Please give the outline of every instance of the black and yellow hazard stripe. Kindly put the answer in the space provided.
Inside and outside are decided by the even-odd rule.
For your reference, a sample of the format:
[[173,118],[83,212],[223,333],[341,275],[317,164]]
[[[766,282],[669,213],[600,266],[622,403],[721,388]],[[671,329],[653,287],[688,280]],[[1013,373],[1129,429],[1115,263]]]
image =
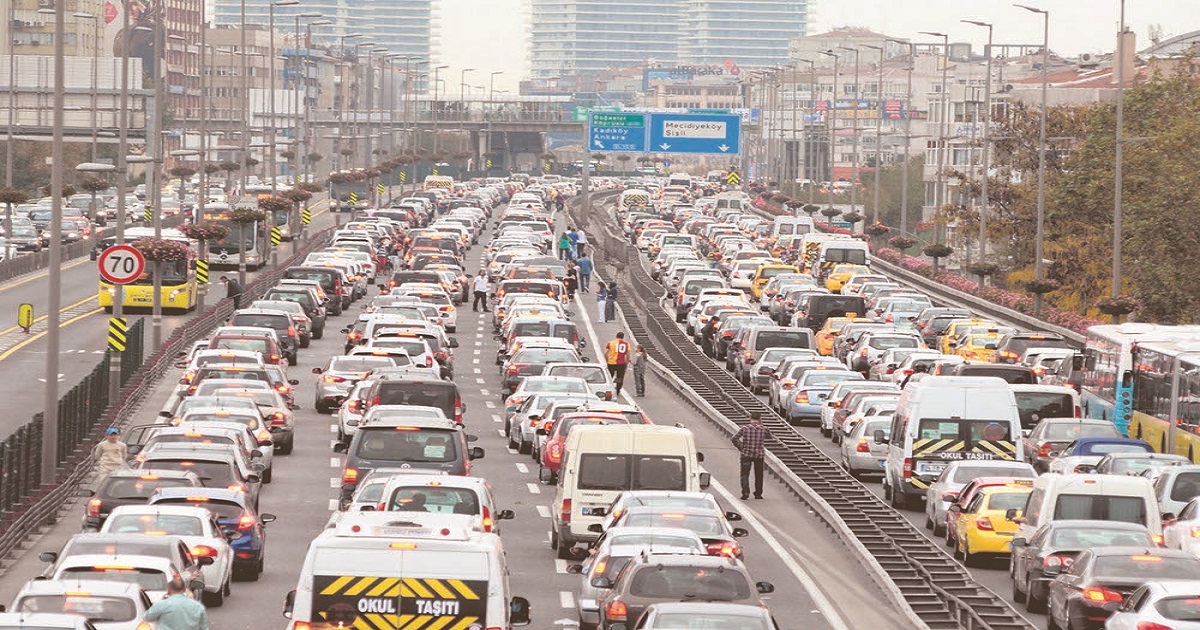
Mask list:
[[113,317],[109,319],[108,334],[108,349],[115,352],[122,352],[126,349],[127,341],[128,323],[125,317]]
[[207,284],[209,281],[209,264],[207,260],[197,259],[195,263],[196,279],[199,284]]
[[1001,459],[1012,460],[1016,459],[1016,446],[1014,442],[1003,440],[998,441],[982,441],[975,443],[973,450],[977,452],[986,452],[994,454]]
[[379,195],[381,195],[385,194],[386,190],[386,186],[382,183],[378,183],[376,187],[376,190]]
[[349,193],[348,198],[350,204],[357,204],[359,199],[358,194],[353,191]]
[[311,224],[312,218],[312,213],[310,208],[306,207],[301,210],[301,224],[306,225]]
[[[478,582],[482,587],[474,587],[464,581],[455,579],[339,576],[323,587],[318,586],[317,596],[335,598],[372,598],[397,599],[401,604],[401,612],[394,613],[359,612],[348,626],[358,630],[464,630],[480,621],[480,615],[431,615],[405,611],[404,602],[420,599],[477,601],[476,606],[487,604],[481,600],[486,594],[486,582]],[[329,625],[337,625],[325,611],[317,615]],[[344,617],[340,623],[346,624]]]
[[278,245],[282,243],[282,230],[278,227],[272,227],[270,231],[270,237],[272,245]]

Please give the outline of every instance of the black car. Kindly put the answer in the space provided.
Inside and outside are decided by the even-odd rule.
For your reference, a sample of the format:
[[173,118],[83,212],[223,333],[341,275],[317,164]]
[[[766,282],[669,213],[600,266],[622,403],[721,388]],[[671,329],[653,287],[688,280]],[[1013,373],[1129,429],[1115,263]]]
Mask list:
[[1070,343],[1063,337],[1055,333],[1036,332],[1020,332],[1007,334],[998,342],[995,362],[1005,364],[1015,364],[1019,362],[1026,351],[1031,348],[1053,348],[1072,349]]
[[1200,564],[1192,554],[1181,550],[1162,549],[1152,546],[1124,546],[1088,549],[1079,554],[1069,568],[1059,566],[1050,571],[1056,576],[1049,584],[1048,627],[1078,630],[1100,630],[1108,619],[1130,594],[1147,582],[1169,580],[1200,580]]
[[288,312],[248,308],[239,310],[234,312],[229,322],[229,326],[245,326],[267,328],[275,330],[284,354],[290,365],[296,365],[298,361],[298,351],[300,344],[300,336]]
[[82,521],[82,531],[99,531],[113,509],[123,505],[140,505],[145,503],[154,492],[160,488],[179,487],[201,487],[202,483],[198,475],[190,471],[151,469],[125,469],[113,471],[102,481],[97,489],[82,491],[89,496]]
[[312,339],[321,339],[326,325],[327,313],[324,304],[319,300],[315,289],[296,286],[286,286],[269,289],[263,296],[262,300],[276,300],[296,302],[302,305],[305,313],[312,321]]
[[468,436],[453,422],[427,419],[392,419],[388,418],[360,426],[349,443],[339,442],[334,447],[335,452],[346,453],[342,476],[341,501],[348,501],[353,494],[359,481],[376,468],[391,467],[409,467],[456,475],[470,474],[472,460],[483,458],[485,453],[481,447],[468,447],[466,442],[475,440],[475,436]]

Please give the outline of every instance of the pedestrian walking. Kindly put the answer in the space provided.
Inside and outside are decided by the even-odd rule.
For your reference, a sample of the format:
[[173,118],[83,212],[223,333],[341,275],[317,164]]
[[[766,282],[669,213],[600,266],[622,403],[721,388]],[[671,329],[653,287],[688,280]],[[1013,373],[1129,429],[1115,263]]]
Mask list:
[[127,445],[119,440],[119,428],[111,427],[105,431],[105,439],[96,444],[93,450],[93,456],[98,465],[98,474],[103,477],[116,470],[128,468],[128,452]]
[[648,359],[644,346],[638,344],[632,357],[632,369],[634,378],[635,392],[636,397],[645,397],[645,372]]
[[585,255],[585,251],[589,243],[585,231],[581,228],[576,231],[577,238],[576,239],[576,257]]
[[770,436],[770,430],[763,426],[759,412],[750,412],[750,423],[743,426],[732,436],[731,440],[740,453],[740,469],[741,499],[745,500],[749,498],[751,492],[749,479],[752,467],[754,472],[754,499],[763,499],[763,482],[765,443]]
[[594,263],[590,257],[585,253],[576,260],[579,271],[579,288],[584,293],[590,292],[590,282],[591,276],[594,270]]
[[711,357],[715,357],[715,337],[716,329],[719,324],[719,318],[713,315],[705,324],[701,330],[701,346],[702,352]]
[[558,241],[558,252],[560,260],[570,260],[571,243],[566,230],[560,237]]
[[484,269],[481,268],[478,273],[472,281],[473,293],[474,298],[473,305],[473,311],[477,312],[480,310],[487,311],[487,297],[490,283]]
[[555,204],[558,212],[561,213],[565,210],[565,195],[559,193],[555,200]]
[[167,597],[154,603],[144,614],[143,620],[155,623],[156,630],[209,630],[209,624],[204,605],[194,599],[188,592],[181,578],[177,576],[171,579],[167,585]]
[[616,311],[618,296],[618,289],[616,283],[609,283],[605,304],[605,321],[616,321]]
[[601,280],[598,284],[598,288],[596,297],[597,305],[597,322],[602,323],[606,322],[605,315],[607,302],[608,290],[607,285]]
[[573,227],[569,227],[566,234],[570,244],[570,254],[572,260],[577,260],[579,253],[577,248],[578,240],[578,232]]
[[234,310],[238,310],[240,307],[240,299],[244,290],[242,286],[237,280],[231,279],[227,275],[222,275],[219,280],[226,285],[227,293],[227,298],[232,298],[234,301]]
[[621,392],[624,378],[631,354],[630,344],[624,340],[624,332],[618,332],[615,337],[605,345],[605,359],[608,371],[613,379],[615,387],[615,393],[618,397]]

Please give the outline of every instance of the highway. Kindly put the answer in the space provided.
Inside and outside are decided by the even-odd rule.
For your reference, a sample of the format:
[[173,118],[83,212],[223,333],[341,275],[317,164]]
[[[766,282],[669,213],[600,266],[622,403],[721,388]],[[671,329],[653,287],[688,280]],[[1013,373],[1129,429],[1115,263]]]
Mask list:
[[[0,436],[7,436],[43,408],[41,396],[30,396],[31,383],[44,383],[46,345],[45,332],[47,324],[45,311],[48,289],[48,270],[41,270],[0,283],[0,322],[15,324],[0,329],[0,400],[22,400],[26,412],[0,417]],[[62,265],[61,354],[59,380],[65,391],[93,369],[106,349],[107,316],[97,303],[98,277],[95,262],[85,256]],[[25,334],[15,323],[17,306],[23,303],[33,303],[36,319],[30,334]],[[334,216],[327,212],[327,202],[323,200],[313,204],[314,216],[310,231],[319,230],[334,224]],[[211,269],[207,305],[224,297],[225,288],[217,279],[228,270]],[[164,313],[162,339],[167,339],[173,330],[193,316],[194,312],[185,314]],[[146,344],[150,343],[149,312],[128,313],[131,327],[137,319],[146,319]],[[291,243],[283,243],[280,254],[291,254]],[[248,281],[252,281],[257,272],[249,272]]]
[[[755,579],[773,582],[777,591],[766,599],[781,628],[830,629],[872,628],[882,630],[902,627],[899,615],[883,606],[884,598],[842,544],[802,505],[794,501],[781,484],[769,483],[764,501],[739,501],[729,488],[737,488],[737,454],[727,438],[701,418],[681,416],[675,395],[649,377],[647,396],[636,400],[657,423],[683,423],[695,432],[698,448],[706,455],[705,466],[714,476],[713,492],[725,507],[742,513],[751,536],[743,540],[747,564]],[[548,545],[551,488],[537,482],[537,467],[528,457],[507,449],[500,429],[503,409],[489,317],[461,308],[457,334],[456,379],[465,395],[467,431],[478,435],[487,457],[476,462],[472,473],[489,479],[501,507],[515,510],[516,520],[504,523],[503,534],[515,594],[527,597],[533,606],[533,628],[575,627],[574,593],[579,577],[565,573],[568,562],[557,560]],[[294,587],[307,544],[325,525],[340,485],[342,458],[332,452],[334,424],[333,417],[319,414],[312,408],[315,377],[309,371],[343,348],[341,335],[333,332],[300,352],[299,364],[288,371],[299,380],[296,449],[292,455],[276,457],[274,481],[264,489],[261,510],[280,517],[268,527],[266,571],[257,583],[237,582],[224,607],[210,610],[212,627],[230,630],[285,626],[286,621],[279,613],[285,594]],[[23,583],[43,570],[35,551],[54,550],[78,530],[84,503],[77,501],[66,509],[64,517],[0,575],[0,601],[9,601]],[[582,294],[573,310],[589,336],[590,353],[621,330],[618,323],[594,324],[594,300]],[[128,425],[149,424],[175,385],[177,371],[170,371]],[[360,309],[358,304],[330,322],[332,332],[351,320]],[[480,246],[471,251],[468,271],[477,268]]]

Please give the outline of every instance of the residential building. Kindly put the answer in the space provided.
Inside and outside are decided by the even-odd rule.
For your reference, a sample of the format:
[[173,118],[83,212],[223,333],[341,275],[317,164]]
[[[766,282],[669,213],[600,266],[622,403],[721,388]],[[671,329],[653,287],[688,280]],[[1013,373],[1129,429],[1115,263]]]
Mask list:
[[[820,54],[823,51],[836,50],[841,47],[860,47],[873,46],[883,48],[885,59],[908,55],[908,45],[888,36],[864,28],[847,26],[836,28],[827,32],[793,38],[787,44],[788,63],[794,64],[799,60],[811,60],[819,64],[831,63],[826,57]],[[873,57],[877,57],[877,53],[871,49],[865,49],[864,59],[869,51]]]
[[531,0],[530,27],[530,54],[531,76],[535,80],[656,63],[676,63],[679,59],[684,3],[679,0]]
[[[46,0],[7,0],[0,4],[0,11],[4,12],[0,21],[0,41],[7,43],[1,51],[5,54],[12,53],[18,55],[54,55],[55,14],[47,11]],[[65,0],[65,26],[64,53],[68,56],[92,56],[98,52],[103,56],[110,56],[112,51],[101,50],[104,36],[102,20],[75,15],[100,16],[104,0]]]
[[807,28],[809,0],[682,0],[683,27],[681,31],[681,59],[687,63],[718,64],[729,60],[744,68],[763,68],[787,63],[790,40],[803,36]]

